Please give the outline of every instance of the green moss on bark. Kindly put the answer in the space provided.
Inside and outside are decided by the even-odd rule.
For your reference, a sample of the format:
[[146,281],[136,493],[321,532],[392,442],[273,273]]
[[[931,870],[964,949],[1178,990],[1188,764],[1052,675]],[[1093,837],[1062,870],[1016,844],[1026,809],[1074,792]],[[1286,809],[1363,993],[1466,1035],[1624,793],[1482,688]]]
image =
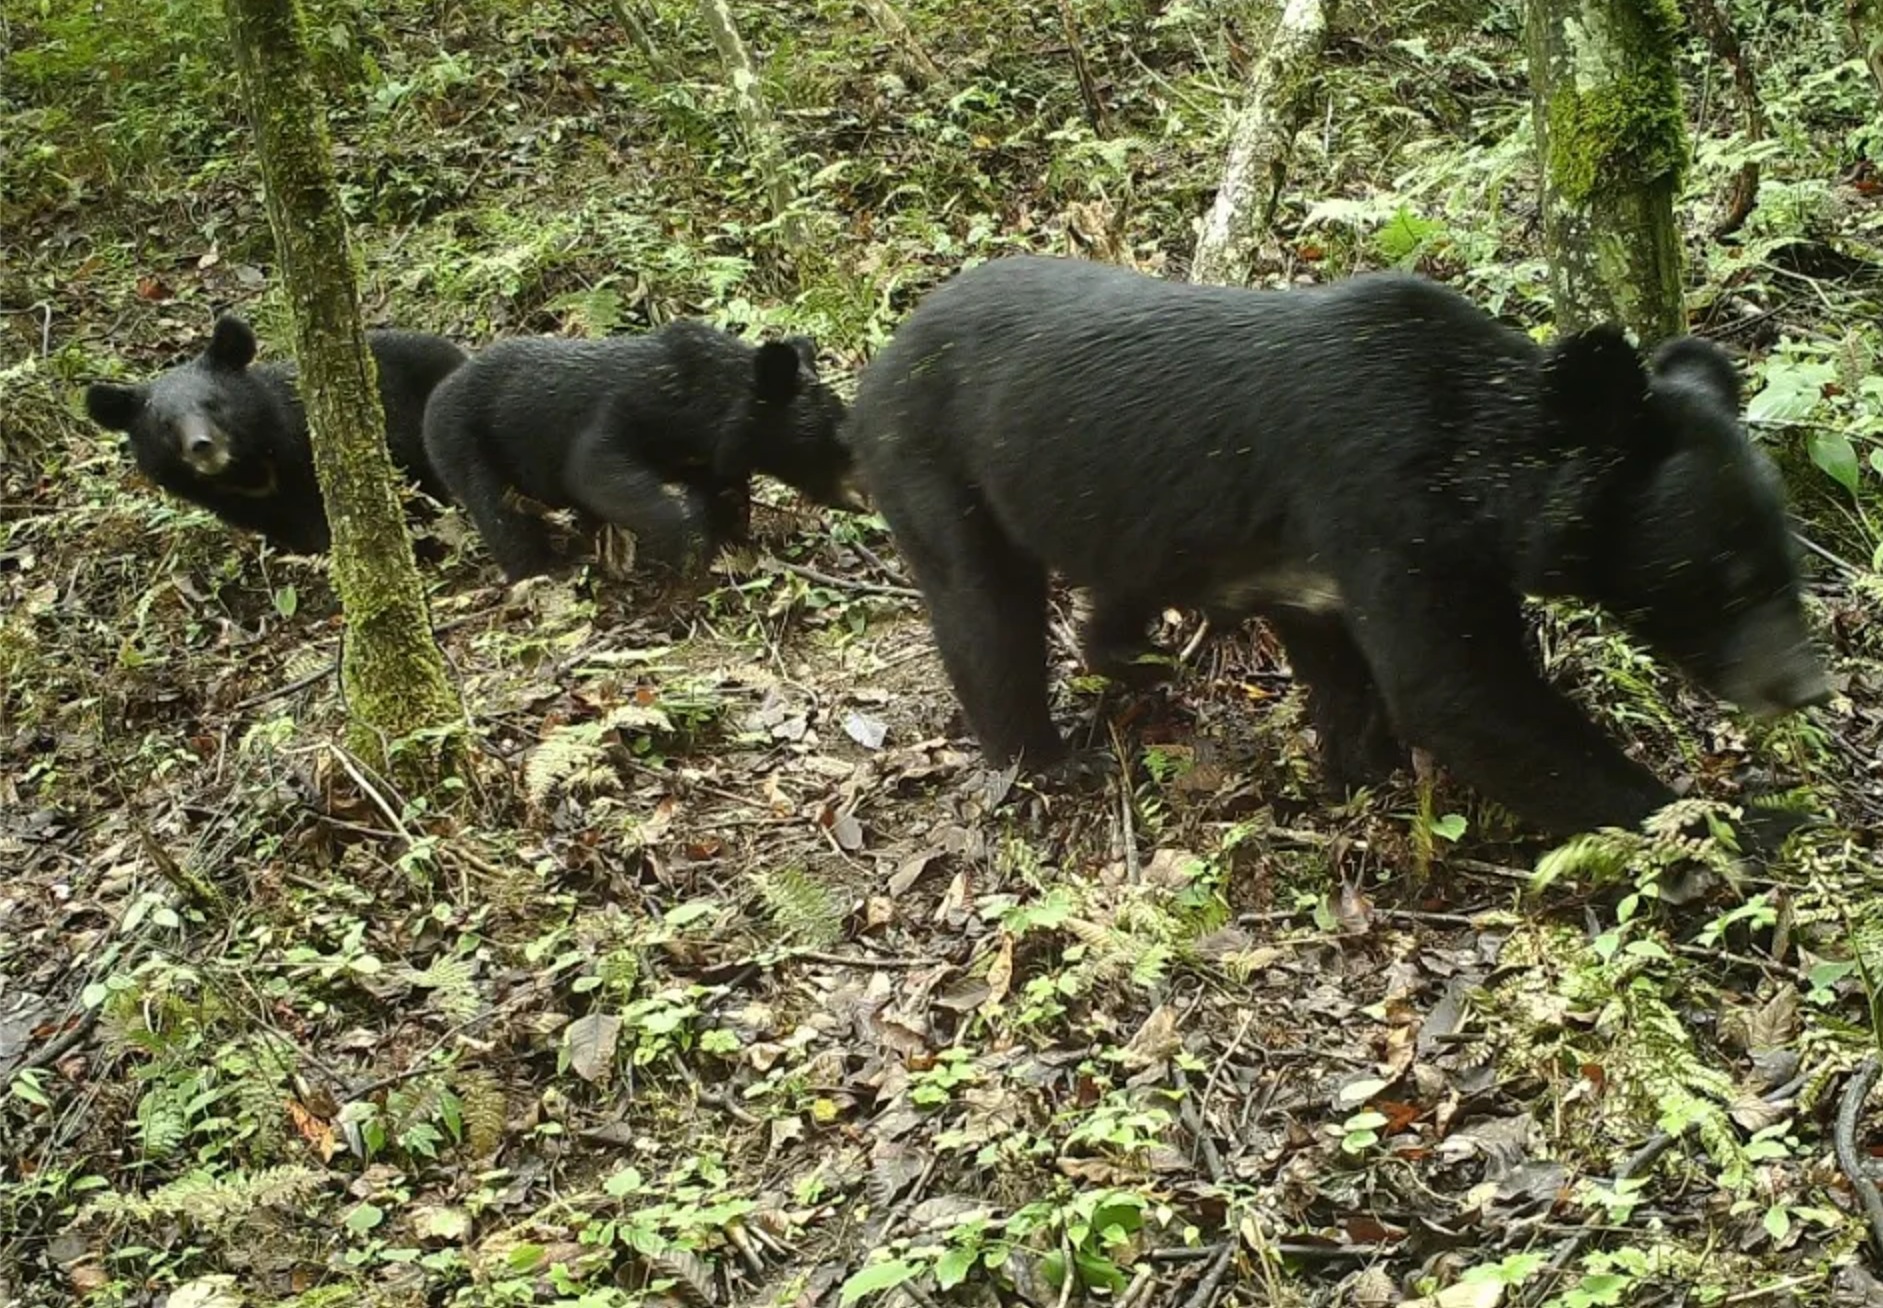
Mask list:
[[1529,42],[1536,126],[1542,162],[1544,226],[1559,326],[1574,331],[1603,321],[1618,321],[1634,329],[1645,344],[1684,329],[1678,235],[1673,224],[1673,202],[1688,152],[1676,64],[1679,14],[1672,0],[1531,0]]
[[[291,313],[316,466],[333,535],[331,567],[347,623],[341,675],[353,750],[380,767],[393,764],[402,780],[422,785],[455,767],[463,715],[432,633],[386,442],[375,369],[361,322],[354,257],[335,182],[326,124],[295,0],[225,0],[238,73],[260,155],[266,203]],[[427,742],[415,750],[400,747],[415,736]]]

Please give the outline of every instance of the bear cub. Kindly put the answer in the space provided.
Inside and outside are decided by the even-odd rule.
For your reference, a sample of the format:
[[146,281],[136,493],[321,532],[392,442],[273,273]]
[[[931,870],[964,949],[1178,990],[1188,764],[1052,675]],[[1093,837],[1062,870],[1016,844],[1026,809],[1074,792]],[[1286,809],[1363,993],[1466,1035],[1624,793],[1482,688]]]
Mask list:
[[542,517],[513,501],[519,495],[549,509],[574,509],[587,525],[612,524],[635,532],[638,555],[672,568],[744,537],[748,522],[750,478],[766,473],[828,506],[852,507],[845,487],[853,461],[839,434],[845,406],[816,373],[814,344],[804,337],[754,346],[700,321],[677,320],[648,335],[588,341],[546,337],[510,339],[491,344],[436,392],[425,419],[425,450],[511,583],[555,570],[558,560]]
[[[330,533],[315,470],[305,413],[296,388],[296,366],[289,360],[251,367],[258,345],[250,325],[236,316],[223,316],[216,322],[210,343],[198,356],[139,385],[92,384],[85,393],[86,412],[101,428],[125,433],[137,467],[161,489],[209,510],[230,526],[259,533],[279,548],[302,554],[322,554],[330,547]],[[468,357],[456,344],[435,335],[379,329],[366,335],[375,360],[390,456],[396,468],[436,499],[447,492],[423,456],[422,427],[425,405],[435,387]]]
[[1377,782],[1419,745],[1483,794],[1552,834],[1636,824],[1675,795],[1542,679],[1531,654],[1521,597],[1575,597],[1598,604],[1705,687],[1753,712],[1777,713],[1824,701],[1828,682],[1809,645],[1779,481],[1740,427],[1737,374],[1718,348],[1688,337],[1664,345],[1647,365],[1616,329],[1596,328],[1543,349],[1450,290],[1416,277],[1379,273],[1313,289],[1270,291],[1185,285],[1080,260],[1016,256],[974,267],[928,295],[861,377],[849,434],[866,486],[920,583],[943,660],[969,723],[993,763],[1053,764],[1066,749],[1048,711],[1044,607],[1049,569],[1091,593],[1084,654],[1100,670],[1119,670],[1146,647],[1145,621],[1166,605],[1203,606],[1217,622],[1259,614],[1272,623],[1307,694],[1329,779],[1338,786]]

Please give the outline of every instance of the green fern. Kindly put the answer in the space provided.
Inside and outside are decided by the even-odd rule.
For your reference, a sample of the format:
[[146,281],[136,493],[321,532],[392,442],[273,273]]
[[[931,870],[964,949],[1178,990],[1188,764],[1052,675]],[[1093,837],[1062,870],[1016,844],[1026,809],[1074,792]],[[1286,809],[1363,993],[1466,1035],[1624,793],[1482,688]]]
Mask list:
[[328,1174],[306,1166],[288,1165],[251,1173],[236,1173],[219,1177],[202,1170],[193,1171],[144,1196],[108,1194],[94,1199],[82,1215],[119,1218],[142,1224],[181,1220],[203,1228],[221,1229],[252,1220],[258,1209],[284,1208],[307,1200],[328,1186]]
[[412,986],[433,991],[433,1002],[440,1012],[451,1021],[464,1022],[477,1014],[482,1006],[482,1000],[474,984],[473,969],[469,960],[454,955],[437,958],[423,970],[407,970],[406,979]]
[[502,1141],[507,1121],[507,1097],[501,1084],[494,1074],[484,1069],[465,1069],[457,1073],[455,1087],[460,1101],[465,1143],[473,1157],[485,1157],[494,1152]]
[[[1698,863],[1731,877],[1738,852],[1727,843],[1729,808],[1706,799],[1684,799],[1673,802],[1649,817],[1640,831],[1608,829],[1574,837],[1544,855],[1538,862],[1529,883],[1529,893],[1538,894],[1559,879],[1570,878],[1598,886],[1617,880],[1631,870],[1638,880],[1650,880],[1681,863]],[[1710,834],[1697,837],[1686,832],[1704,821]]]
[[758,872],[753,880],[782,939],[806,947],[823,948],[841,939],[849,906],[848,897],[798,868],[786,867]]
[[615,780],[613,772],[605,767],[605,751],[600,741],[602,726],[597,721],[558,727],[533,750],[525,766],[525,789],[530,803],[541,806],[559,791],[569,789],[598,789]]
[[145,1158],[163,1160],[179,1149],[187,1138],[190,1124],[190,1106],[200,1088],[194,1076],[180,1082],[164,1081],[154,1085],[140,1098],[135,1114],[136,1134]]
[[1624,1086],[1630,1081],[1653,1102],[1659,1128],[1677,1136],[1691,1127],[1709,1156],[1721,1170],[1720,1181],[1728,1189],[1739,1190],[1751,1180],[1751,1167],[1726,1109],[1734,1095],[1733,1081],[1725,1072],[1707,1065],[1692,1042],[1690,1025],[1662,999],[1656,986],[1644,978],[1636,978],[1618,993],[1622,1033],[1613,1046]]

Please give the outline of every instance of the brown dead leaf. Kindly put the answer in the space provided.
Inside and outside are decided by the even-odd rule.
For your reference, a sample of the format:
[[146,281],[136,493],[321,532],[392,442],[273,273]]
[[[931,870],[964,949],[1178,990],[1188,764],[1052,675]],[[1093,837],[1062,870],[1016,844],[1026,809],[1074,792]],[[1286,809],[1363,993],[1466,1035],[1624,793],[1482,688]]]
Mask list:
[[888,881],[887,890],[891,896],[899,897],[909,891],[921,878],[933,861],[942,856],[941,850],[929,849],[905,859]]
[[1135,1178],[1132,1172],[1104,1159],[1060,1157],[1057,1162],[1058,1170],[1071,1179],[1090,1184],[1108,1187],[1130,1185]]
[[312,1148],[323,1163],[331,1161],[339,1146],[333,1130],[329,1123],[317,1117],[296,1100],[288,1100],[285,1106],[295,1130]]
[[1341,930],[1348,934],[1363,934],[1370,930],[1372,905],[1371,900],[1360,887],[1343,879],[1340,895],[1335,906],[1335,916]]
[[586,1081],[594,1083],[606,1076],[612,1068],[622,1020],[619,1016],[601,1013],[590,1013],[576,1019],[564,1029],[563,1046],[568,1058],[568,1067]]
[[1122,1051],[1121,1060],[1126,1068],[1141,1069],[1163,1062],[1181,1049],[1181,1040],[1177,1030],[1178,1012],[1174,1005],[1164,1004],[1153,1010]]
[[840,848],[847,852],[856,852],[862,848],[864,840],[862,828],[851,810],[847,809],[837,813],[827,809],[821,816],[822,824],[828,829]]
[[796,1115],[772,1118],[770,1122],[770,1148],[773,1153],[794,1142],[803,1138],[806,1133],[806,1126],[802,1118]]
[[110,1280],[109,1274],[99,1262],[88,1259],[68,1265],[64,1270],[73,1289],[81,1294],[89,1294],[103,1289]]
[[1185,850],[1161,848],[1154,852],[1143,867],[1142,878],[1145,885],[1180,891],[1189,886],[1204,865],[1196,855]]
[[936,1005],[950,1011],[961,1012],[978,1009],[988,1002],[991,989],[986,979],[969,974],[965,974],[935,993],[934,1001]]
[[921,1177],[927,1167],[929,1156],[925,1151],[915,1147],[880,1141],[872,1151],[869,1190],[872,1200],[879,1206],[887,1208]]
[[934,918],[937,923],[947,925],[964,918],[970,912],[971,898],[971,881],[968,872],[963,870],[954,877],[937,907]]
[[1748,1014],[1746,1030],[1748,1052],[1756,1055],[1786,1048],[1793,1044],[1799,1034],[1799,992],[1795,987],[1787,985],[1778,988],[1767,1002]]
[[1499,1308],[1506,1288],[1503,1282],[1487,1278],[1480,1281],[1461,1281],[1445,1288],[1434,1295],[1401,1302],[1400,1308]]
[[879,1017],[872,1022],[873,1033],[880,1044],[906,1058],[922,1056],[928,1053],[928,1041],[922,1033],[903,1023],[890,1019]]
[[1003,931],[993,960],[987,974],[988,993],[982,1007],[1000,1004],[1011,990],[1014,968],[1014,942],[1011,934]]

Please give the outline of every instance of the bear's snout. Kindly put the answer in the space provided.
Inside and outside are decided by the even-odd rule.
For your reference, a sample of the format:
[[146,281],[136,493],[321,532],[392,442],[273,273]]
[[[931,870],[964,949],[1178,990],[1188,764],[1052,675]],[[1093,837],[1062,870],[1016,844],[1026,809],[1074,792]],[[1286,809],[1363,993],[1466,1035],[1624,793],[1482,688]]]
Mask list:
[[1826,703],[1831,693],[1827,674],[1812,649],[1803,616],[1794,601],[1773,600],[1751,611],[1732,640],[1732,656],[1718,687],[1721,695],[1755,716],[1770,717]]
[[180,421],[178,433],[179,453],[192,470],[203,476],[216,476],[225,470],[230,461],[228,441],[217,426],[201,415],[192,415]]

